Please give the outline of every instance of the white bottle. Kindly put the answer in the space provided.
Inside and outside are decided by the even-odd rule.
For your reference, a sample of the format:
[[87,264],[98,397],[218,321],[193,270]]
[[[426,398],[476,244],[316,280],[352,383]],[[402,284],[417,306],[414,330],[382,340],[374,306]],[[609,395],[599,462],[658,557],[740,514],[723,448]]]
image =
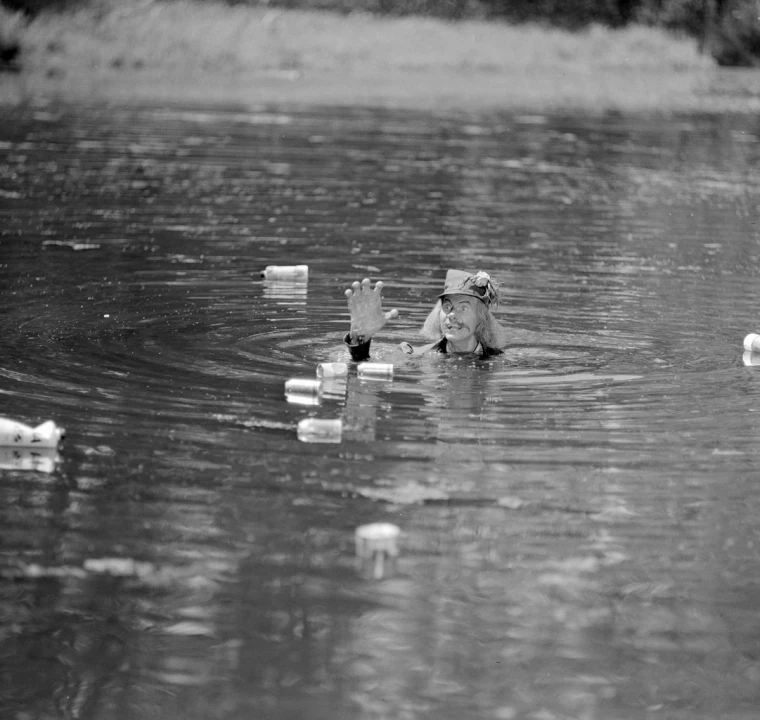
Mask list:
[[317,365],[316,371],[317,377],[321,378],[325,377],[326,378],[338,377],[347,375],[348,371],[348,364],[343,362],[331,362],[329,363],[321,363]]
[[32,448],[28,447],[0,447],[0,469],[19,470],[29,470],[51,474],[55,469],[60,460],[57,450],[53,448],[41,447]]
[[34,428],[6,418],[0,418],[0,446],[33,447],[55,448],[66,432],[51,420],[47,421]]
[[753,333],[747,335],[744,339],[743,344],[745,350],[749,352],[760,352],[760,335]]
[[388,364],[368,362],[358,364],[357,369],[357,373],[360,378],[386,380],[393,378],[393,364]]
[[339,419],[329,419],[307,418],[298,422],[298,439],[303,442],[322,443],[340,443],[342,439],[342,421]]
[[363,576],[374,579],[380,579],[395,572],[395,563],[399,553],[397,542],[400,532],[399,526],[389,523],[373,523],[357,527],[355,534],[356,553],[360,571]]
[[281,266],[277,265],[269,265],[260,273],[265,280],[275,280],[295,282],[304,282],[308,281],[308,276],[309,270],[308,265]]

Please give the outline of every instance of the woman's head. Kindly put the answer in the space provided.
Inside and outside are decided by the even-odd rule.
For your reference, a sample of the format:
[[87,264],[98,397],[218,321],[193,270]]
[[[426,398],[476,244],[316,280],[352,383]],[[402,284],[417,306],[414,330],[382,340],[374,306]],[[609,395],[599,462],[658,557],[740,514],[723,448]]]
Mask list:
[[439,340],[445,337],[448,341],[461,345],[467,343],[469,337],[474,337],[476,341],[487,347],[500,348],[506,344],[506,332],[490,311],[497,306],[499,301],[498,285],[487,274],[481,271],[475,275],[455,270],[448,270],[444,291],[423,325],[422,334],[428,339]]

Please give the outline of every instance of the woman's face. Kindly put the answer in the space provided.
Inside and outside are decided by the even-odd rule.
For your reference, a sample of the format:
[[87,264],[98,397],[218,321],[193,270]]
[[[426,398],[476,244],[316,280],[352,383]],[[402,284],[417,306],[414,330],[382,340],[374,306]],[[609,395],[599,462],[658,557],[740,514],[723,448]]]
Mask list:
[[469,350],[474,348],[477,344],[475,334],[478,324],[477,320],[476,303],[480,301],[470,296],[464,295],[447,295],[442,300],[440,321],[442,332],[448,341],[458,347]]

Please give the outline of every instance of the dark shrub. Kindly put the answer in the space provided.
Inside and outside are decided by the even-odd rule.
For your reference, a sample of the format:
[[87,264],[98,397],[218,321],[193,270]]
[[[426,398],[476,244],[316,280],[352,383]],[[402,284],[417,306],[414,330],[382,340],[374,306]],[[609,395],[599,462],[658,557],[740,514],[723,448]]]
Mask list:
[[20,11],[29,16],[33,16],[47,10],[60,11],[74,6],[78,4],[84,4],[84,0],[0,0],[0,5],[8,9],[15,11]]

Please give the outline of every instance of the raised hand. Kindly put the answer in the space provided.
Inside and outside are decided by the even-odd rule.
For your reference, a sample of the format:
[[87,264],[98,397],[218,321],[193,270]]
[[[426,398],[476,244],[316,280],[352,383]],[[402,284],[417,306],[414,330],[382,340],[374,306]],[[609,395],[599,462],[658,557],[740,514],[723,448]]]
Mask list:
[[384,326],[391,319],[398,317],[398,312],[395,308],[387,312],[383,312],[382,307],[381,293],[383,286],[382,281],[378,281],[372,290],[370,280],[366,277],[360,284],[357,280],[345,292],[351,319],[351,326],[350,330],[351,338],[355,340],[362,336],[366,341]]

